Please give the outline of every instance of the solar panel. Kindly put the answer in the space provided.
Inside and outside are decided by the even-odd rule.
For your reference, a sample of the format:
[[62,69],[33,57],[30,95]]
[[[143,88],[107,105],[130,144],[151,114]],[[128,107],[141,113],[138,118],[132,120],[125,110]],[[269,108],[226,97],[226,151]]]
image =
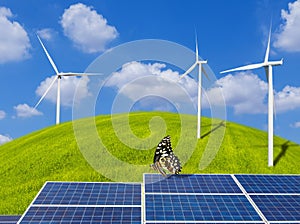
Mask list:
[[67,204],[84,205],[112,205],[116,204],[121,205],[141,205],[141,189],[140,184],[109,183],[108,182],[100,183],[60,182],[48,182],[44,187],[43,191],[40,193],[33,203],[34,204],[58,204],[63,205]]
[[33,206],[27,211],[27,215],[23,218],[21,222],[22,224],[33,223],[72,223],[76,224],[99,223],[126,223],[141,224],[141,207],[78,207],[74,206],[70,207],[46,206]]
[[248,193],[299,193],[300,191],[300,176],[294,175],[235,175],[236,177]]
[[157,174],[144,174],[145,201],[145,213],[146,223],[184,223],[188,222],[193,223],[262,223],[275,222],[296,223],[300,221],[299,214],[300,206],[299,175],[213,175],[209,174],[191,175],[175,175],[165,178]]
[[251,197],[258,207],[263,213],[269,222],[270,221],[295,221],[300,222],[300,195],[283,195],[277,194],[279,195],[252,195]]
[[167,194],[169,195],[161,194],[150,194],[146,196],[146,215],[147,221],[151,221],[155,220],[162,221],[261,221],[260,217],[244,195],[185,195]]
[[106,182],[102,183],[82,182],[47,182],[24,214],[20,219],[19,223],[88,223],[141,223],[141,183],[112,183]]
[[0,224],[13,224],[17,223],[17,222],[20,218],[20,216],[10,215],[0,215]]
[[185,175],[172,175],[165,179],[162,175],[152,174],[145,174],[144,177],[145,191],[148,193],[152,192],[169,193],[242,193],[241,189],[238,187],[230,175]]
[[159,174],[144,174],[144,183],[113,183],[47,182],[21,218],[19,223],[142,223],[147,224],[154,223],[158,224],[169,223],[253,223],[300,223],[300,175],[235,175],[221,174],[171,175],[166,178]]

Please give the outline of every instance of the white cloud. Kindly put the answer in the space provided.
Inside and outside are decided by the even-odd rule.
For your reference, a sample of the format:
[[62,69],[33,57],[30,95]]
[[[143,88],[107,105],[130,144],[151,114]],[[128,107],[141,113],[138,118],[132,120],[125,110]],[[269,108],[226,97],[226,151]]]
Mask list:
[[283,112],[290,111],[295,109],[300,108],[300,87],[297,87],[285,86],[282,91],[278,92],[275,94],[276,112]]
[[206,91],[206,94],[210,100],[210,105],[221,105],[222,101],[216,96],[220,96],[220,92],[221,90],[225,100],[226,105],[234,108],[234,112],[237,114],[251,114],[266,113],[266,107],[264,104],[264,100],[266,96],[267,92],[267,83],[261,80],[257,75],[247,72],[238,73],[234,76],[230,74],[216,81],[216,86]]
[[6,116],[6,115],[5,111],[0,110],[0,120],[4,119]]
[[0,133],[0,145],[2,145],[8,142],[13,140],[10,136],[2,135]]
[[38,30],[37,33],[38,34],[40,38],[47,40],[51,40],[52,39],[54,34],[55,34],[55,31],[49,28],[45,28],[45,29]]
[[[197,96],[197,84],[195,80],[187,76],[179,81],[180,75],[177,71],[173,71],[170,69],[166,69],[166,65],[160,63],[146,64],[134,61],[133,62],[127,63],[123,65],[121,70],[112,74],[112,77],[108,81],[106,85],[109,86],[116,86],[119,90],[123,88],[122,93],[134,101],[138,96],[160,96],[164,98],[173,99],[180,101],[185,97],[184,92],[180,91],[174,91],[175,85],[180,85],[183,90],[187,92],[192,100]],[[149,98],[143,103],[150,105],[150,101],[154,100],[153,98]],[[145,77],[156,77],[152,79],[142,79]],[[124,88],[127,85],[131,87]]]
[[[167,98],[176,98],[179,102],[183,100],[183,93],[174,91],[174,83],[177,82],[189,95],[195,105],[197,102],[197,82],[193,79],[187,76],[178,82],[180,75],[178,72],[167,69],[165,64],[158,63],[150,64],[145,64],[138,62],[132,62],[124,64],[119,72],[115,72],[105,85],[115,87],[122,91],[122,93],[132,100],[136,100],[138,96],[161,96]],[[223,96],[227,107],[232,107],[236,114],[267,114],[267,109],[268,83],[259,78],[257,75],[250,72],[241,72],[234,75],[230,74],[215,81],[213,87],[204,91],[203,97],[202,108],[209,108],[213,106],[222,106],[224,103],[222,96]],[[281,91],[275,92],[274,100],[275,98],[276,113],[282,113],[300,108],[300,87],[285,86]],[[149,97],[138,105],[146,107],[160,108],[160,104],[155,104],[155,98]],[[150,75],[161,79],[143,79],[143,77],[149,77]],[[164,100],[165,107],[167,105]],[[161,82],[158,80],[165,80]]]
[[290,127],[295,128],[300,128],[300,121],[299,121],[297,122],[296,122],[290,125]]
[[69,6],[69,8],[65,10],[60,22],[63,28],[65,35],[74,42],[76,46],[84,52],[89,53],[101,52],[105,50],[108,43],[117,37],[118,33],[115,27],[108,25],[106,19],[102,15],[97,13],[93,8],[80,3]]
[[42,113],[36,109],[33,108],[26,104],[20,104],[16,106],[14,106],[15,111],[16,109],[17,117],[20,117],[25,118],[35,116],[42,115]]
[[[258,114],[267,113],[267,105],[268,83],[260,79],[257,75],[250,72],[241,72],[234,75],[234,76],[230,74],[216,81],[215,85],[216,86],[206,91],[206,93],[210,100],[209,104],[216,105],[221,105],[222,101],[219,101],[217,95],[222,91],[227,106],[233,108],[236,114]],[[300,87],[285,86],[282,90],[274,93],[274,98],[276,110],[276,113],[282,113],[300,108]],[[204,104],[207,108],[207,99],[205,99]]]
[[[75,77],[62,77],[61,82],[61,89],[61,105],[68,107],[71,107],[73,104],[73,100],[75,92],[76,91],[77,91],[77,95],[76,100],[79,101],[74,103],[77,103],[82,99],[90,95],[89,91],[88,90],[88,84],[89,80],[88,77],[77,78]],[[51,76],[53,77],[47,78],[43,81],[39,85],[36,90],[36,94],[41,97],[46,91],[56,76]],[[57,93],[57,85],[55,82],[54,84],[47,94],[44,99],[51,101],[52,103],[56,103]]]
[[8,18],[14,17],[10,9],[4,7],[0,7],[0,28],[1,32],[0,39],[0,63],[4,63],[12,61],[18,61],[29,57],[29,50],[31,46],[27,33],[24,29],[17,21],[12,21]]
[[280,26],[280,30],[276,36],[276,42],[275,40],[274,45],[276,48],[280,48],[286,51],[291,52],[299,52],[300,50],[300,28],[299,30],[300,24],[300,0],[288,4],[288,8],[289,8],[287,11],[283,10],[281,12],[281,17],[284,23]]

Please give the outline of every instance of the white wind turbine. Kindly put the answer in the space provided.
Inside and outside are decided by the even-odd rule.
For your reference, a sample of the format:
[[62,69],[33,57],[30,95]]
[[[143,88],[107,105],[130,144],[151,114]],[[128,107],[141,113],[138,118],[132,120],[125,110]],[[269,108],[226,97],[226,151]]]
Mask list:
[[260,63],[252,64],[231,69],[220,72],[222,73],[226,73],[236,71],[246,70],[250,70],[259,68],[264,67],[265,69],[266,74],[268,82],[268,166],[273,166],[273,132],[274,104],[273,81],[272,66],[282,65],[283,63],[283,58],[279,61],[269,61],[270,44],[271,34],[271,28],[270,28],[267,47],[264,62]]
[[198,51],[198,47],[197,36],[196,38],[196,58],[195,63],[179,78],[181,79],[187,75],[198,65],[198,99],[197,118],[197,138],[200,139],[201,137],[201,106],[202,88],[202,77],[201,73],[203,70],[203,72],[208,79],[209,79],[207,74],[202,66],[202,64],[206,64],[207,62],[207,60],[203,61],[204,60],[199,60]]
[[43,48],[44,51],[56,74],[56,76],[51,83],[43,95],[35,106],[33,110],[37,108],[38,104],[39,105],[56,81],[57,81],[57,95],[56,114],[56,124],[59,124],[60,122],[60,82],[62,77],[65,76],[88,76],[93,74],[82,73],[64,72],[59,72],[56,66],[45,47],[38,35],[37,37],[38,39]]

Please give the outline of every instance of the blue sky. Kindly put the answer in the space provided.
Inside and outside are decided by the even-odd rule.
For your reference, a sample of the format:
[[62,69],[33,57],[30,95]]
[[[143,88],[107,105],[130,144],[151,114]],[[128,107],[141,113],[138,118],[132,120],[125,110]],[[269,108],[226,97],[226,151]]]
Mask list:
[[[132,0],[128,1],[105,0],[95,1],[66,1],[50,0],[40,1],[2,0],[0,4],[0,74],[1,78],[0,89],[0,144],[48,126],[55,124],[55,85],[36,109],[32,110],[51,82],[55,73],[45,55],[35,34],[39,35],[59,70],[66,72],[83,72],[97,58],[111,49],[127,42],[148,39],[167,40],[195,50],[195,29],[197,34],[201,58],[208,59],[208,63],[216,78],[215,84],[222,89],[226,105],[226,116],[228,120],[265,130],[267,126],[267,82],[264,69],[238,73],[219,74],[223,70],[250,63],[261,62],[264,58],[270,24],[272,19],[272,32],[270,60],[279,60],[284,57],[284,64],[273,68],[276,111],[274,130],[275,134],[300,143],[300,79],[298,70],[300,54],[300,1],[284,0],[241,0],[161,1],[157,0],[145,1]],[[122,85],[133,78],[129,75],[136,74],[134,78],[155,72],[156,74],[176,77],[184,72],[168,67],[163,63],[151,63],[133,62],[115,72],[123,77],[122,82],[116,75],[108,84],[116,90],[120,90]],[[70,78],[62,81],[61,118],[62,122],[71,120],[74,89],[80,83],[81,97],[89,96],[88,79]],[[195,80],[186,79],[187,90],[193,99],[196,95]],[[150,109],[152,104],[145,100],[136,104],[137,109]],[[213,89],[208,89],[206,95],[213,94]],[[124,94],[135,94],[136,92],[125,91]],[[112,96],[107,96],[106,101],[111,101]],[[162,109],[157,104],[152,109]]]

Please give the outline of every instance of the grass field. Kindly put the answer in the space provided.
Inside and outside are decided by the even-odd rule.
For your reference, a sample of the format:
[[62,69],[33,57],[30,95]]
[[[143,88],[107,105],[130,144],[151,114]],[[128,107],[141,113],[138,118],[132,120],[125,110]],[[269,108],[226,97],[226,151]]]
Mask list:
[[[267,167],[267,133],[259,130],[228,122],[224,122],[202,117],[202,139],[195,141],[196,127],[196,117],[189,115],[180,115],[172,113],[152,112],[138,112],[131,113],[128,118],[125,114],[114,115],[112,124],[111,116],[98,116],[92,119],[96,125],[98,135],[112,157],[130,164],[143,167],[148,172],[152,172],[148,165],[152,163],[155,148],[159,140],[166,134],[171,135],[174,151],[184,163],[182,173],[271,173],[300,174],[300,146],[285,139],[274,137],[274,167]],[[78,138],[74,133],[72,121],[58,125],[50,127],[30,134],[0,146],[0,214],[22,214],[46,181],[109,181],[114,178],[108,178],[97,171],[87,162],[77,144]],[[121,167],[107,167],[112,172],[120,172]],[[103,167],[108,166],[97,157],[94,159]],[[89,144],[90,149],[97,150],[97,145]],[[77,122],[82,122],[83,126],[88,123],[84,119]],[[86,135],[81,138],[88,138],[88,131]],[[208,145],[214,150],[207,150]],[[185,152],[190,153],[185,158]],[[122,128],[117,130],[115,125]],[[130,128],[128,132],[127,120]],[[186,125],[185,130],[181,125]],[[223,143],[219,146],[216,142]],[[185,121],[181,122],[183,116]],[[201,162],[205,157],[206,161]],[[211,163],[204,163],[211,160]],[[133,146],[128,144],[132,142]]]

